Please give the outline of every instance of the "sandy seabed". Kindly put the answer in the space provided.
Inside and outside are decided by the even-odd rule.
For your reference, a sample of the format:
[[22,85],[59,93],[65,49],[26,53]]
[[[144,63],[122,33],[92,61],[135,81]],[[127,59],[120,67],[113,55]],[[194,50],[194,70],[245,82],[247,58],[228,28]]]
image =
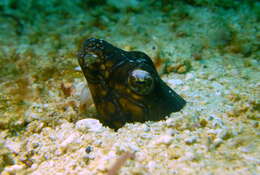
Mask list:
[[[57,18],[51,16],[33,25],[23,22],[22,33],[17,32],[19,26],[12,18],[0,17],[2,31],[0,35],[0,171],[3,175],[23,174],[88,175],[116,174],[115,168],[120,175],[142,175],[203,174],[207,175],[222,174],[259,174],[260,153],[259,122],[260,77],[259,50],[259,18],[252,8],[246,5],[236,9],[227,9],[219,7],[196,6],[180,3],[175,6],[126,10],[120,13],[108,6],[99,6],[94,9],[72,13],[69,17]],[[86,83],[75,56],[82,42],[89,37],[102,38],[125,50],[140,50],[151,56],[163,80],[189,103],[179,112],[171,114],[167,119],[158,122],[132,123],[127,124],[116,132],[101,125],[98,121],[90,118],[96,115],[94,104],[88,104],[84,112],[80,107],[81,92]]]

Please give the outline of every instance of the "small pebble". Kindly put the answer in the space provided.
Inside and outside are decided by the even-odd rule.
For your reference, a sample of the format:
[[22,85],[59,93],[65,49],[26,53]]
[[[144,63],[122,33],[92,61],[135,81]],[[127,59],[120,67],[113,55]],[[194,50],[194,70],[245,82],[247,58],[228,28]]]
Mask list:
[[3,174],[6,173],[15,174],[19,172],[20,171],[25,168],[23,165],[11,165],[13,166],[9,166],[5,168]]
[[185,76],[185,80],[190,80],[194,78],[194,74],[190,73],[187,73],[186,78]]
[[198,141],[197,140],[198,138],[196,136],[192,136],[192,137],[187,138],[184,140],[186,144],[190,145]]
[[184,156],[180,158],[180,161],[192,161],[196,159],[197,158],[194,153],[187,151],[189,152],[186,152]]
[[87,146],[85,150],[86,153],[89,153],[93,151],[93,147],[89,146]]
[[72,134],[64,140],[60,145],[60,146],[62,150],[66,150],[69,146],[70,144],[75,143],[76,139],[78,136],[79,135],[74,134]]
[[163,135],[165,136],[160,136],[155,142],[155,144],[159,145],[162,144],[168,145],[171,144],[172,140],[173,142],[173,137],[172,137],[168,135]]
[[102,124],[97,120],[95,119],[85,119],[78,121],[76,124],[76,129],[80,130],[78,131],[87,132],[102,132],[104,128],[103,128]]
[[215,148],[219,146],[223,143],[223,140],[219,138],[218,138],[216,139],[215,139],[213,143],[213,147]]
[[175,86],[183,84],[183,81],[179,79],[170,79],[172,80],[168,80],[168,83],[174,86]]
[[79,66],[78,66],[74,68],[74,70],[79,71],[81,71],[81,67]]
[[83,156],[83,161],[87,164],[88,164],[90,160],[94,160],[95,158],[95,156],[93,155],[88,154]]

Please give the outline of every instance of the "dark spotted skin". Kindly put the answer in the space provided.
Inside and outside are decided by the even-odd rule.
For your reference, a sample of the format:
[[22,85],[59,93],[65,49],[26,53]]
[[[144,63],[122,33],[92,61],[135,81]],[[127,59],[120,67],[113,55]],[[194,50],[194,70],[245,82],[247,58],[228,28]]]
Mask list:
[[[101,39],[90,38],[85,41],[81,50],[78,55],[78,60],[87,81],[98,113],[97,118],[102,123],[107,126],[116,130],[128,122],[144,122],[149,120],[156,121],[163,119],[172,112],[176,112],[182,109],[186,103],[184,99],[177,94],[161,80],[154,66],[152,61],[145,53],[136,51],[128,52],[120,49]],[[148,88],[147,94],[141,94],[130,89],[128,78],[135,69],[143,70],[153,78],[153,84],[150,82],[148,83],[152,85]],[[141,87],[146,85],[142,85],[141,81]]]

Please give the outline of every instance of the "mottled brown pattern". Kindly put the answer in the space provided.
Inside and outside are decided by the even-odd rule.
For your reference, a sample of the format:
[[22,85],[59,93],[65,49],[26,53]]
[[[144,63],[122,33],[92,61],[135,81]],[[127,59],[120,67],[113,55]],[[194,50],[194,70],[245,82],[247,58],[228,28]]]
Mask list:
[[127,122],[144,122],[149,120],[156,121],[163,119],[172,112],[176,112],[182,109],[186,103],[184,99],[177,94],[161,80],[156,70],[152,61],[145,53],[134,51],[128,52],[115,47],[107,42],[103,40],[91,38],[85,41],[82,49],[78,55],[78,60],[89,86],[96,107],[99,114],[97,117],[103,124],[112,128],[117,129],[123,126]]

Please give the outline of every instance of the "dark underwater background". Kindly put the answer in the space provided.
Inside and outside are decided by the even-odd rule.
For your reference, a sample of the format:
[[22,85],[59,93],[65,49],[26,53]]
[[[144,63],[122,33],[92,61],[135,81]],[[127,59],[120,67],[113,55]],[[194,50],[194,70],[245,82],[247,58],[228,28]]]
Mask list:
[[[260,70],[260,1],[254,0],[110,0],[0,0],[0,174],[108,174],[112,175],[118,173],[124,175],[163,174],[259,174],[260,150],[259,125]],[[128,123],[116,132],[109,128],[103,126],[95,119],[96,111],[90,95],[86,89],[86,82],[77,60],[77,54],[85,39],[93,37],[103,39],[122,49],[129,51],[142,51],[151,57],[162,79],[188,102],[183,110],[172,114],[164,120],[156,122],[136,123]]]

